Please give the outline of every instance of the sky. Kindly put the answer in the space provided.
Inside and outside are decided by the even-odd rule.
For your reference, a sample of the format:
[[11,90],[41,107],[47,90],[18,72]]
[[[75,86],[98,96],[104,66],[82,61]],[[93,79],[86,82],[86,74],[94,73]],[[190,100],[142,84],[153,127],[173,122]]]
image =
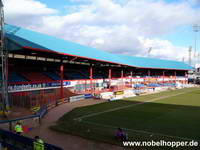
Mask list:
[[[189,46],[193,46],[193,54],[194,52],[194,34],[192,26],[195,24],[200,24],[200,0],[4,0],[5,19],[6,23],[15,25],[60,38],[103,50],[109,52],[119,54],[167,59],[182,61],[184,59],[186,63],[188,60],[188,50]],[[197,52],[200,52],[200,31],[197,34]],[[148,51],[151,46],[153,48],[148,56]]]

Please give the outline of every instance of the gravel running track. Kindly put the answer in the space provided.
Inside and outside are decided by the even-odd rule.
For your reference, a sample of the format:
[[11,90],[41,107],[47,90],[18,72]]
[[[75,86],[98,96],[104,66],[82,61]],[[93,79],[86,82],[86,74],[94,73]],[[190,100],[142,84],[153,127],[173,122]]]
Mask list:
[[70,111],[74,108],[84,106],[105,102],[104,100],[96,100],[91,99],[87,100],[84,100],[75,102],[67,103],[60,105],[50,110],[47,114],[42,120],[42,125],[36,128],[35,128],[24,136],[34,137],[34,136],[38,135],[46,142],[50,144],[54,144],[61,147],[65,150],[113,150],[123,150],[124,148],[109,144],[105,143],[96,142],[89,140],[76,136],[65,134],[59,133],[49,129],[49,126],[53,125],[58,119],[66,113]]

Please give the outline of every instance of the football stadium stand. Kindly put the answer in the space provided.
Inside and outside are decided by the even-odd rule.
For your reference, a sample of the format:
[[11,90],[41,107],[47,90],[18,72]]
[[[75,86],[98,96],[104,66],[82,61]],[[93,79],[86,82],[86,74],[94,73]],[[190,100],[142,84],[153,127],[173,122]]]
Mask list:
[[25,107],[32,107],[46,104],[59,99],[67,99],[71,96],[82,94],[94,94],[106,91],[113,91],[134,88],[156,87],[169,86],[176,86],[178,83],[183,84],[187,84],[188,79],[187,74],[188,70],[192,70],[192,67],[182,62],[152,58],[131,56],[119,55],[110,53],[93,48],[57,38],[12,25],[6,24],[5,27],[5,34],[7,46],[9,51],[8,66],[8,78],[9,98],[11,103]]

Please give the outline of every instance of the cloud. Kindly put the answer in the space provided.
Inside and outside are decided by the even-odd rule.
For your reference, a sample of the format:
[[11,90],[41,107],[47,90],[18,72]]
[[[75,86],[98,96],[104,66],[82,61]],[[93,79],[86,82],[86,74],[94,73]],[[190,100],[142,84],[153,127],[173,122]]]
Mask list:
[[[190,2],[185,0],[178,3],[167,3],[163,0],[102,0],[84,0],[85,3],[77,5],[68,5],[64,7],[70,10],[68,14],[62,15],[58,15],[57,10],[47,7],[47,5],[35,0],[5,0],[6,9],[5,7],[6,12],[7,22],[29,28],[44,33],[62,38],[82,44],[97,48],[114,53],[130,55],[147,56],[147,50],[149,45],[153,45],[152,57],[156,57],[163,58],[180,60],[182,57],[186,57],[187,49],[186,47],[179,47],[174,45],[168,41],[159,39],[158,37],[166,33],[174,32],[176,28],[185,25],[190,25],[200,21],[199,9],[193,7],[195,0],[193,0],[193,4]],[[12,10],[12,6],[16,5],[17,7]],[[70,0],[74,2],[78,0]]]
[[49,16],[49,15],[53,15],[57,13],[57,10],[50,8],[49,8],[44,4],[38,1],[34,0],[4,0],[4,4],[5,8],[4,7],[5,13],[5,18],[6,22],[19,25],[26,27],[32,27],[30,26],[35,25],[39,26],[41,23],[43,18]]
[[181,61],[184,57],[184,60],[188,61],[188,47],[183,47],[175,46],[170,42],[166,40],[154,39],[148,39],[140,38],[141,43],[143,43],[144,47],[145,50],[146,48],[146,54],[149,47],[152,47],[151,54],[150,52],[150,57],[154,57],[168,59],[175,58],[173,59],[178,60]]

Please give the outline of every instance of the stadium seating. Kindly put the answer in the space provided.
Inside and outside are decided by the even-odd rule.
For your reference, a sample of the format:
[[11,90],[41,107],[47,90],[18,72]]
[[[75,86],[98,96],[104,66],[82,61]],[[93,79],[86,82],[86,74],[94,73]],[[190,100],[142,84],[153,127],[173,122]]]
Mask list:
[[43,72],[43,74],[47,75],[49,77],[54,80],[60,80],[61,79],[59,75],[57,73],[53,72]]
[[163,86],[167,86],[174,87],[175,85],[175,83],[164,83]]
[[99,79],[106,78],[104,76],[100,75],[95,75],[94,74],[93,79]]
[[82,70],[78,70],[69,69],[65,70],[64,74],[66,78],[67,79],[71,80],[78,79],[89,79],[89,77],[86,73],[85,75],[86,72]]
[[[28,81],[24,78],[19,74],[15,72],[9,72],[8,77],[8,82],[23,82]],[[0,80],[2,80],[2,76],[0,75]],[[1,74],[1,71],[0,73]]]
[[82,75],[76,72],[72,72],[70,73],[66,73],[64,74],[68,77],[67,78],[72,80],[73,79],[85,79],[87,78]]
[[146,86],[143,84],[137,83],[139,84],[135,84],[134,87],[137,88],[141,88]]
[[108,74],[107,76],[106,73],[100,70],[95,70],[93,73],[93,79],[101,79],[108,78]]
[[149,86],[147,87],[159,87],[161,85],[156,83],[151,83],[147,85]]
[[85,79],[89,79],[90,78],[89,71],[85,69],[79,69],[79,73],[83,76],[84,76]]
[[112,77],[115,78],[120,78],[121,76],[121,72],[114,72],[113,70],[112,75]]
[[21,76],[15,72],[10,72],[8,76],[8,82],[24,82],[28,80],[25,79]]
[[52,79],[42,73],[38,72],[22,72],[21,75],[25,78],[30,81],[41,81],[45,82],[50,81],[54,81]]

